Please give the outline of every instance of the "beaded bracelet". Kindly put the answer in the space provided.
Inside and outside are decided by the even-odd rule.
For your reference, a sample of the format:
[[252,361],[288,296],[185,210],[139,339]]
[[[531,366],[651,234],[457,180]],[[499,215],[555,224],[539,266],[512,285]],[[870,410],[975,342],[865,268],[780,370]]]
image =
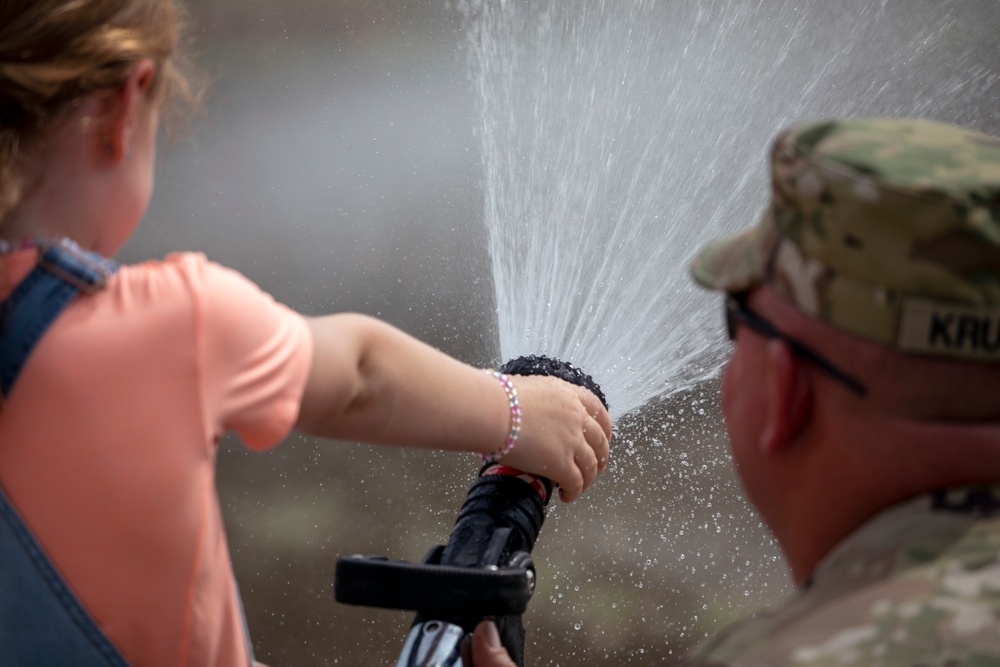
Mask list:
[[510,418],[510,424],[508,434],[504,445],[498,450],[491,454],[481,454],[482,459],[486,462],[496,462],[511,451],[515,446],[519,437],[522,421],[522,413],[516,389],[508,376],[492,369],[483,369],[498,380],[507,395]]

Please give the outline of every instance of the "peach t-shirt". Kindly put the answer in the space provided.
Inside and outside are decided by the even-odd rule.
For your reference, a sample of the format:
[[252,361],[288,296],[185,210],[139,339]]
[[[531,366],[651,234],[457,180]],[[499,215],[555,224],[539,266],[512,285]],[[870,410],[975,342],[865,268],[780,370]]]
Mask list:
[[[247,664],[242,620],[214,484],[217,440],[231,429],[253,450],[273,446],[286,436],[296,419],[312,356],[312,340],[303,317],[275,301],[240,274],[209,262],[201,254],[183,253],[160,261],[122,267],[104,290],[92,296],[79,296],[57,319],[34,350],[0,411],[0,483],[72,589],[129,662],[146,666],[237,666]],[[0,257],[0,287],[18,282],[34,264],[33,250]]]

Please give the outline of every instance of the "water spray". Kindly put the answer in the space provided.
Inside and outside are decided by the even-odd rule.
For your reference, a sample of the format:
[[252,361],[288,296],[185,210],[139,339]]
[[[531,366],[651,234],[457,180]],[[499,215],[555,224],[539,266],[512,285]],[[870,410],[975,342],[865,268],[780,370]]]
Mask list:
[[[419,564],[387,559],[382,556],[358,555],[338,558],[335,579],[335,597],[340,603],[417,612],[396,667],[459,667],[471,664],[469,638],[478,623],[488,617],[496,623],[503,644],[518,665],[524,666],[525,634],[521,618],[535,589],[536,571],[530,555],[542,526],[553,486],[549,480],[494,462],[483,467],[468,492],[446,545],[433,546]],[[510,360],[498,370],[509,375],[549,375],[589,389],[608,407],[603,392],[590,376],[566,362],[543,356],[530,355]]]

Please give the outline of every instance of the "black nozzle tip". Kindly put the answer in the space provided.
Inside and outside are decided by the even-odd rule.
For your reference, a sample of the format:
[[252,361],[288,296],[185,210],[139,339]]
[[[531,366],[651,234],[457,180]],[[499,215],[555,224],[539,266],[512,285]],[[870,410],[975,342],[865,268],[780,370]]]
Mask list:
[[515,358],[508,361],[498,369],[503,373],[515,375],[537,375],[552,376],[588,389],[597,396],[607,410],[608,404],[600,387],[591,376],[567,362],[541,355],[530,355]]

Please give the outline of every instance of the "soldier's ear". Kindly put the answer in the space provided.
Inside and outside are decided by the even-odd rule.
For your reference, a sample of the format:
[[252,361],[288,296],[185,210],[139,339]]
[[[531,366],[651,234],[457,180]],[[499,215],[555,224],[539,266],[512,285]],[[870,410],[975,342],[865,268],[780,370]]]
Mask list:
[[779,339],[769,339],[765,347],[766,369],[762,390],[765,394],[765,418],[758,445],[763,453],[769,455],[780,455],[790,447],[811,419],[813,406],[811,380],[802,360],[797,357],[786,343]]

